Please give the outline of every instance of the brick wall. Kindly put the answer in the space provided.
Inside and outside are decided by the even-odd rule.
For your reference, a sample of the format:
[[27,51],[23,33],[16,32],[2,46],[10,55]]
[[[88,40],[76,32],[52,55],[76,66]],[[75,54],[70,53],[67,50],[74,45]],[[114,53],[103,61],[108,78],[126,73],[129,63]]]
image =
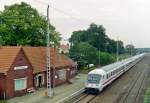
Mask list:
[[[15,96],[21,96],[25,94],[26,93],[26,89],[24,90],[19,91],[15,91],[15,88],[14,79],[24,78],[27,77],[27,88],[29,88],[33,87],[33,74],[32,76],[33,71],[32,67],[29,62],[25,55],[24,56],[24,52],[21,50],[18,54],[13,63],[11,67],[7,73],[6,80],[6,96],[7,98],[11,98]],[[19,66],[28,66],[28,68],[26,69],[18,70],[14,70],[14,67],[18,67]]]
[[4,74],[0,74],[0,99],[4,99],[5,87],[5,75]]

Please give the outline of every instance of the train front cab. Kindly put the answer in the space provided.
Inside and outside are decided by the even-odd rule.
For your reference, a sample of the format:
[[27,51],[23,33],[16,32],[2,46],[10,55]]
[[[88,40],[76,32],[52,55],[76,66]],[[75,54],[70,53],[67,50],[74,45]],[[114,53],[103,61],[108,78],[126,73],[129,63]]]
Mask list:
[[99,74],[89,74],[87,78],[86,85],[86,89],[85,87],[86,91],[86,92],[91,93],[98,93],[103,90],[102,89],[101,83],[102,79],[103,76]]

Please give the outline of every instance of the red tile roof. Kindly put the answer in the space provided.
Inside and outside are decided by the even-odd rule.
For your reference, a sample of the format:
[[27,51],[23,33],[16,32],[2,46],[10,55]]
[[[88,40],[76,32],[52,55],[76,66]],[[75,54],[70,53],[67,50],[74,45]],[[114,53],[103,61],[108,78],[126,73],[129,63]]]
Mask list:
[[[22,48],[25,54],[32,66],[34,71],[34,73],[38,73],[39,72],[44,71],[46,70],[45,66],[46,68],[46,48],[44,47],[1,47],[0,50],[0,72],[7,72],[14,60],[18,53],[21,48]],[[69,66],[75,66],[76,64],[69,58],[63,54],[58,54],[56,49],[52,48],[51,49],[51,57],[50,61],[51,63],[51,67],[60,68],[66,67]]]
[[9,47],[6,46],[4,47],[0,47],[0,72],[4,73],[7,72],[8,68],[9,69],[13,62],[15,58],[19,52],[21,47],[11,47],[7,46]]

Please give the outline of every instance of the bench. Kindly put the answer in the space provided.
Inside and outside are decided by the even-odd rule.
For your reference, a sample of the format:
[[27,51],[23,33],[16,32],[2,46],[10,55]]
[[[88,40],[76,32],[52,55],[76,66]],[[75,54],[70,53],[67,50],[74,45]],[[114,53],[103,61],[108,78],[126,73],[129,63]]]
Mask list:
[[27,89],[27,93],[31,93],[35,91],[36,90],[32,87]]

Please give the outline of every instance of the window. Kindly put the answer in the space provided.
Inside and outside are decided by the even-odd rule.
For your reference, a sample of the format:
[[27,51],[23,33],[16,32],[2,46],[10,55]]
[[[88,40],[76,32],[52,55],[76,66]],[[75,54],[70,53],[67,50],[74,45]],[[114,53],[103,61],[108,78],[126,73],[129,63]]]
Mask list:
[[27,87],[27,78],[21,78],[19,79],[15,79],[15,91],[20,90],[26,89]]
[[98,84],[101,79],[102,76],[97,74],[89,74],[88,77],[88,83],[94,83]]
[[58,69],[57,74],[59,78],[59,79],[64,80],[66,79],[66,70],[64,69],[60,70],[59,71]]

